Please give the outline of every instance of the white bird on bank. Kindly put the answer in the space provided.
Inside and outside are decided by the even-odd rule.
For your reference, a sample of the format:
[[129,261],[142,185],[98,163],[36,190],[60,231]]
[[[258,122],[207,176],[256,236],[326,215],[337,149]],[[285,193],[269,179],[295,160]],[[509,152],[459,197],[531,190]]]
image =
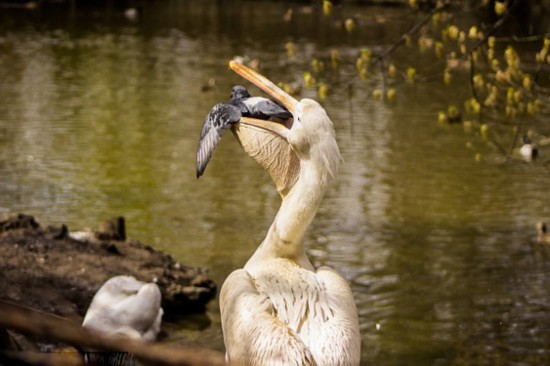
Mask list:
[[538,148],[533,143],[529,135],[527,133],[523,138],[523,145],[520,147],[519,152],[523,159],[527,161],[531,161],[537,158],[539,154]]
[[227,361],[249,365],[358,365],[360,361],[360,337],[357,311],[349,285],[337,272],[328,267],[314,268],[307,256],[303,241],[306,231],[316,214],[328,185],[337,172],[341,159],[332,122],[322,107],[312,99],[304,99],[299,102],[285,93],[260,74],[236,62],[231,62],[230,67],[278,100],[295,116],[291,129],[273,122],[243,118],[231,128],[245,151],[254,158],[270,173],[282,197],[282,204],[264,240],[243,268],[234,271],[224,282],[220,295],[220,305]]
[[122,336],[134,339],[141,339],[145,341],[154,341],[160,330],[163,311],[161,307],[161,293],[159,287],[153,283],[144,283],[131,276],[115,276],[104,283],[95,295],[89,307],[82,325],[85,328],[104,334],[116,336]]

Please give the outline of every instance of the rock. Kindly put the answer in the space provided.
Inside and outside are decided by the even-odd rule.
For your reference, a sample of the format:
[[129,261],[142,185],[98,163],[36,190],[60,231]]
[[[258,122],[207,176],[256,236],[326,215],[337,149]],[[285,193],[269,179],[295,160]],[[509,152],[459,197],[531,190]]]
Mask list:
[[32,216],[19,214],[0,220],[0,298],[81,321],[94,295],[104,282],[113,276],[122,275],[134,276],[140,281],[157,283],[162,293],[162,304],[166,316],[171,318],[191,312],[204,311],[206,304],[215,297],[216,285],[208,276],[204,269],[185,266],[177,262],[169,255],[158,251],[135,240],[126,240],[124,219],[120,217],[102,224],[100,229],[94,233],[96,239],[88,241],[74,240],[66,226],[42,228]]
[[64,224],[60,226],[48,226],[46,229],[46,236],[50,239],[64,239],[68,237],[68,227]]
[[20,214],[10,216],[0,219],[0,233],[11,230],[18,229],[35,229],[39,227],[39,225],[32,216],[28,215]]
[[105,221],[101,224],[99,229],[96,234],[98,239],[103,240],[122,240],[122,241],[126,240],[125,221],[124,217],[118,217],[113,219]]

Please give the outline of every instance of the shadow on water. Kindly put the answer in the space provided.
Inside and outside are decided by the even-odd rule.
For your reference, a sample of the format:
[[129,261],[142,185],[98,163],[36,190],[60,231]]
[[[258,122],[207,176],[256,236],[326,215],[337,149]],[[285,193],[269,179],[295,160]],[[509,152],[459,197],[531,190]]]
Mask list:
[[[320,8],[301,3],[265,2],[168,1],[161,4],[144,3],[138,19],[127,19],[123,7],[96,8],[76,3],[70,10],[44,6],[35,11],[15,10],[0,13],[0,213],[25,211],[51,223],[67,223],[71,229],[93,226],[105,218],[121,214],[127,217],[129,235],[168,251],[185,263],[208,267],[219,284],[234,269],[242,266],[262,239],[278,207],[279,198],[266,174],[244,155],[233,138],[224,139],[202,179],[195,179],[195,149],[202,122],[212,105],[227,98],[232,85],[244,82],[227,70],[227,61],[237,54],[260,59],[262,70],[274,80],[289,81],[300,78],[309,57],[325,54],[337,44],[342,54],[355,55],[362,46],[381,49],[392,43],[411,23],[409,13],[399,8],[349,6],[340,11],[364,16],[366,29],[349,36],[319,15]],[[467,88],[446,88],[438,83],[403,87],[395,104],[376,101],[369,97],[381,81],[353,82],[352,119],[347,81],[330,74],[325,77],[334,87],[324,104],[334,122],[345,163],[336,184],[330,189],[306,240],[314,265],[332,265],[351,282],[360,313],[364,364],[420,365],[433,364],[538,364],[550,362],[549,294],[550,249],[534,243],[534,222],[550,216],[547,189],[550,179],[544,164],[491,160],[478,164],[465,146],[467,135],[438,126],[434,116],[451,95],[467,95]],[[218,305],[212,302],[206,318],[190,319],[182,329],[172,329],[174,341],[184,338],[223,351]],[[286,58],[283,45],[292,39],[299,53],[294,61]],[[216,83],[209,92],[200,91],[211,78]],[[290,7],[294,14],[289,24],[282,20]],[[315,97],[314,90],[304,90],[303,96]],[[350,64],[343,75],[355,72]],[[406,52],[396,56],[407,60]]]

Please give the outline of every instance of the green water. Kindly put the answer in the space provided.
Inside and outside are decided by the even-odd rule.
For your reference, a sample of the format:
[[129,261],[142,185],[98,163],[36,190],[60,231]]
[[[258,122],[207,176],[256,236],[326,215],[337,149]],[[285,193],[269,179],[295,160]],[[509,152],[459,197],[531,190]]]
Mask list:
[[[241,267],[263,238],[281,202],[267,174],[243,153],[229,133],[216,151],[204,177],[195,179],[195,150],[203,119],[214,104],[227,99],[232,85],[245,82],[228,70],[227,61],[237,54],[261,59],[262,71],[274,80],[290,81],[303,73],[307,57],[323,54],[342,42],[341,53],[356,54],[361,45],[383,50],[411,23],[404,9],[345,8],[368,19],[393,19],[394,27],[375,21],[353,36],[335,30],[313,10],[294,4],[249,2],[169,1],[146,6],[140,22],[127,21],[117,7],[16,10],[0,12],[0,213],[23,212],[34,215],[44,224],[68,223],[70,230],[96,225],[104,219],[118,215],[126,216],[128,235],[173,254],[182,263],[207,267],[219,285],[233,269]],[[439,82],[400,87],[395,104],[373,100],[370,95],[379,80],[353,82],[353,97],[349,99],[346,76],[327,75],[333,86],[330,97],[323,103],[334,122],[344,164],[305,240],[314,265],[332,265],[350,281],[360,313],[364,365],[437,365],[506,364],[523,365],[550,362],[550,248],[535,245],[534,223],[543,218],[550,220],[549,173],[543,159],[550,149],[541,149],[542,161],[530,164],[514,160],[503,162],[495,151],[481,146],[486,158],[479,164],[465,144],[476,137],[465,136],[460,126],[439,127],[435,116],[453,97],[468,96],[467,88],[445,87]],[[217,350],[224,350],[217,302],[213,302],[205,316],[184,319],[179,326],[169,326],[174,344],[186,339]],[[288,62],[283,46],[289,39],[297,43],[298,59]],[[282,16],[290,5],[303,18],[285,23]],[[201,87],[214,77],[215,89],[201,93]],[[302,96],[314,97],[316,92],[304,89]],[[354,73],[352,64],[343,75]]]

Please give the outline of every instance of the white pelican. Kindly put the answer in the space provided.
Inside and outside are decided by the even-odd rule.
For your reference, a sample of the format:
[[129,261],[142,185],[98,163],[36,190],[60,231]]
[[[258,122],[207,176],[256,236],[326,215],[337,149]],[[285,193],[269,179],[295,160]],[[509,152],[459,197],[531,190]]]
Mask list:
[[144,283],[131,276],[115,276],[104,283],[95,295],[86,314],[82,327],[104,334],[122,336],[134,339],[141,339],[145,341],[154,341],[159,333],[163,311],[161,307],[161,291],[155,283]]
[[291,129],[273,122],[241,118],[241,122],[231,127],[246,152],[257,160],[271,175],[282,197],[282,204],[264,240],[242,269],[235,270],[224,282],[220,295],[221,317],[227,360],[239,364],[258,365],[358,365],[360,361],[360,337],[357,311],[349,285],[336,271],[327,267],[314,268],[306,254],[303,241],[305,233],[316,214],[328,185],[337,172],[341,159],[332,122],[322,107],[314,100],[304,99],[299,102],[281,90],[263,76],[241,64],[231,61],[230,67],[278,100],[295,116]]

